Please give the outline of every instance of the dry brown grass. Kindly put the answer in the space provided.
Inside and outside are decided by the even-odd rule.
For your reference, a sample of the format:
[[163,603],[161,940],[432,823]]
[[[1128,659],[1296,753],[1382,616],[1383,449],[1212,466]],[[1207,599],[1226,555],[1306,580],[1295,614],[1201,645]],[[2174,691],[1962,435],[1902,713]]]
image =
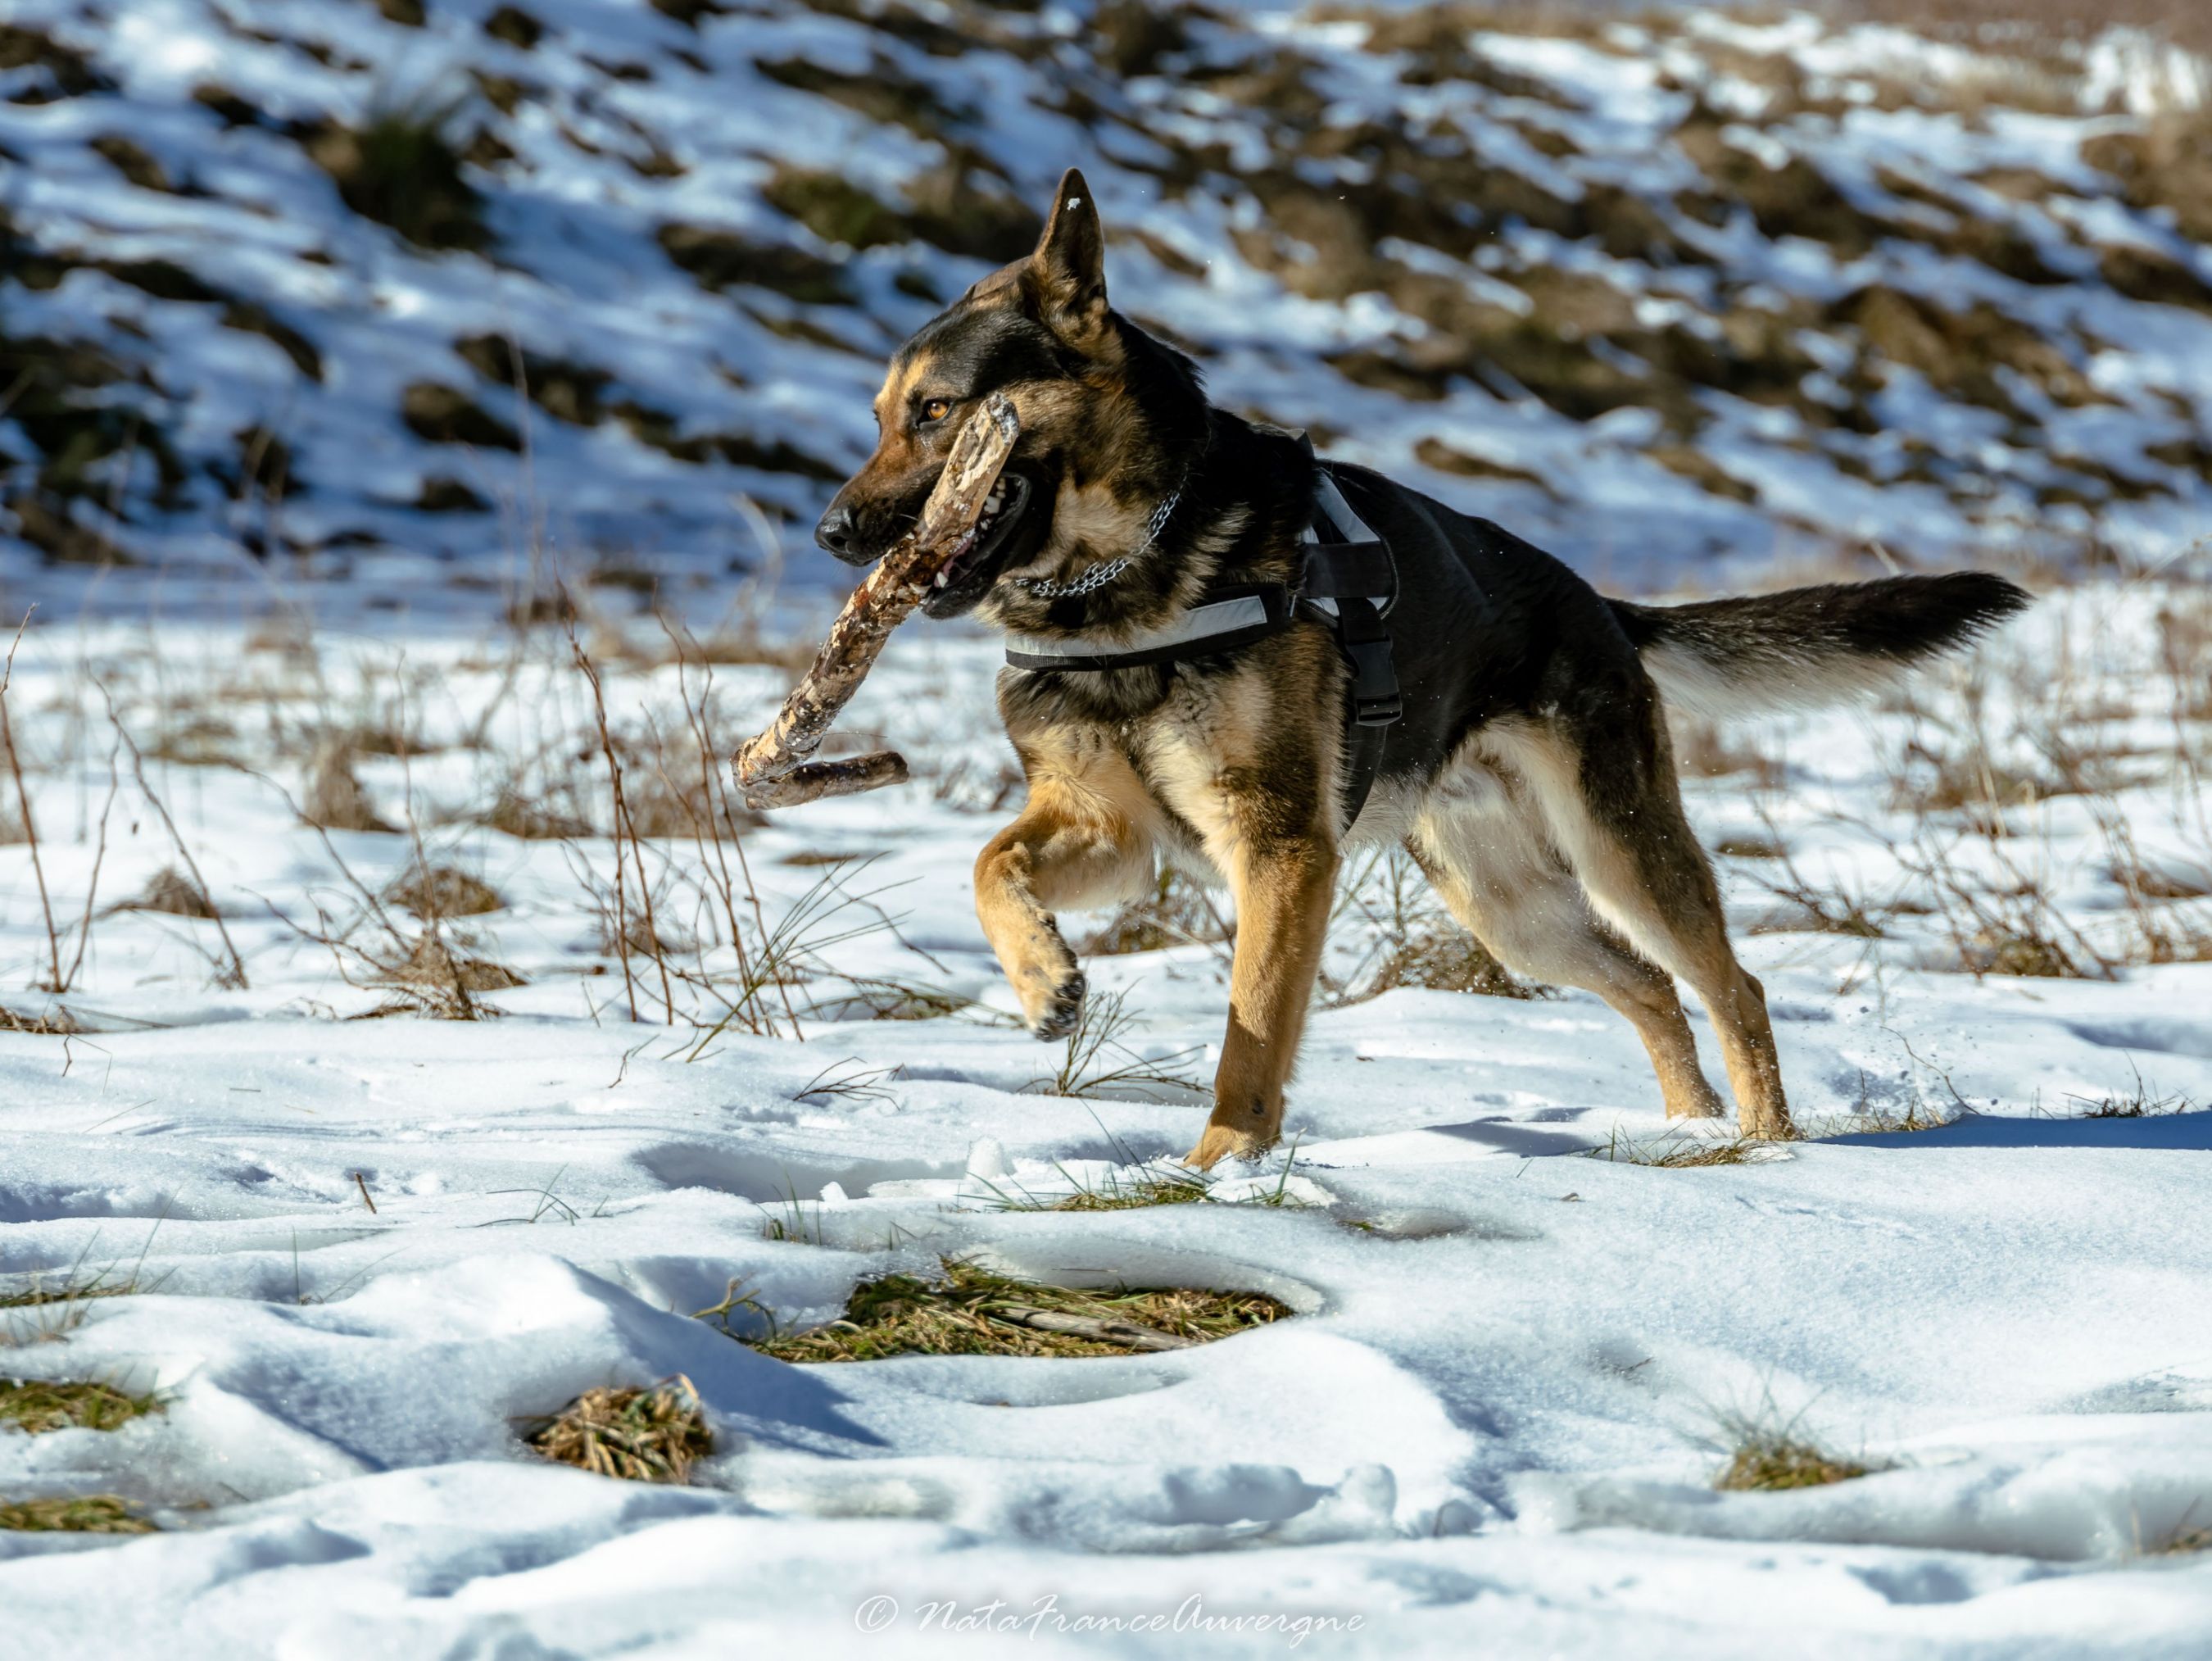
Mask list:
[[678,1374],[651,1388],[599,1388],[586,1392],[527,1433],[526,1442],[543,1457],[603,1475],[627,1480],[678,1485],[688,1483],[695,1463],[713,1454],[713,1438],[696,1390],[689,1379]]
[[1894,1468],[1889,1462],[1863,1455],[1855,1458],[1838,1452],[1804,1430],[1805,1409],[1785,1418],[1771,1392],[1764,1390],[1756,1407],[1713,1409],[1716,1433],[1706,1444],[1717,1451],[1727,1453],[1727,1462],[1714,1477],[1714,1488],[1724,1492],[1772,1493],[1830,1485]]
[[1200,1177],[1161,1173],[1132,1180],[1113,1178],[1103,1183],[1080,1188],[1074,1193],[1055,1199],[1041,1208],[1053,1211],[1087,1213],[1146,1208],[1158,1206],[1199,1202],[1206,1199],[1209,1183]]
[[2141,1118],[2200,1112],[2199,1105],[2184,1093],[2160,1095],[2136,1074],[2131,1090],[2125,1093],[2114,1092],[2100,1097],[2069,1096],[2069,1100],[2077,1104],[2080,1110],[2074,1116],[2094,1119]]
[[1015,1183],[985,1183],[993,1190],[993,1208],[1008,1211],[1099,1213],[1206,1202],[1214,1180],[1203,1173],[1176,1167],[1169,1169],[1150,1168],[1133,1177],[1109,1171],[1102,1180],[1075,1177],[1061,1167],[1059,1174],[1073,1184],[1073,1192],[1040,1196]]
[[1148,892],[1122,906],[1085,942],[1081,949],[1087,955],[1120,955],[1154,951],[1194,943],[1218,945],[1229,940],[1234,931],[1206,888],[1172,866],[1163,867]]
[[173,867],[166,867],[155,874],[140,897],[127,904],[127,909],[202,920],[214,919],[218,914],[208,895],[194,880]]
[[2134,897],[2148,901],[2185,901],[2212,897],[2212,887],[2191,877],[2177,875],[2171,870],[2154,868],[2137,861],[2115,865],[2108,873],[2112,880]]
[[393,827],[377,813],[353,770],[356,751],[350,733],[327,735],[318,742],[310,763],[301,810],[305,822],[321,830],[347,831],[390,831]]
[[114,1495],[70,1495],[11,1501],[0,1500],[0,1531],[87,1533],[123,1535],[147,1534],[158,1531],[157,1526],[134,1510],[127,1502]]
[[26,1433],[38,1434],[73,1428],[110,1432],[136,1418],[160,1411],[160,1403],[154,1395],[132,1396],[105,1384],[0,1379],[0,1424],[11,1424]]
[[70,1037],[82,1035],[86,1030],[65,1007],[57,1005],[51,1009],[33,1014],[27,1014],[0,1005],[0,1031],[28,1035]]
[[1776,876],[1753,873],[1753,880],[1791,908],[1786,915],[1760,921],[1748,931],[1753,934],[1812,932],[1870,940],[1885,938],[1884,920],[1888,912],[1861,893],[1855,893],[1840,882],[1823,885],[1807,879],[1786,849],[1778,842],[1773,856],[1782,867]]
[[385,890],[384,899],[423,919],[480,916],[504,909],[505,902],[489,885],[465,871],[449,865],[417,866],[403,874]]
[[1713,853],[1734,858],[1764,861],[1784,859],[1788,854],[1787,845],[1777,837],[1740,836],[1722,839],[1712,845]]
[[1194,1342],[1210,1342],[1285,1317],[1291,1311],[1266,1294],[1221,1293],[1186,1288],[1127,1288],[1113,1291],[1080,1291],[1016,1280],[961,1259],[945,1258],[937,1278],[893,1273],[857,1285],[842,1319],[810,1331],[751,1341],[763,1353],[792,1362],[850,1362],[909,1355],[985,1354],[1054,1357],[1127,1355],[1140,1345],[1042,1329],[1008,1318],[1008,1311],[1042,1311],[1115,1328],[1136,1327]]
[[1752,1433],[1738,1445],[1727,1466],[1715,1477],[1714,1487],[1720,1491],[1774,1493],[1832,1484],[1870,1475],[1877,1467],[1839,1457],[1812,1444],[1776,1433]]
[[1693,777],[1711,778],[1747,776],[1754,788],[1776,788],[1786,781],[1787,770],[1780,761],[1751,743],[1711,722],[1678,716],[1668,723],[1676,763],[1682,774]]
[[513,989],[526,983],[521,976],[495,962],[455,950],[441,939],[428,934],[416,940],[409,952],[381,965],[380,982],[410,991],[434,996],[447,995],[456,988],[471,994]]
[[1893,807],[1923,813],[1964,812],[1986,816],[2012,808],[2029,806],[2064,791],[2062,783],[1991,758],[1986,744],[1977,741],[1950,750],[1935,751],[1916,742],[1907,746],[1891,793]]
[[835,977],[833,990],[807,996],[803,1013],[811,1018],[827,1020],[861,1019],[896,1022],[938,1019],[981,1009],[973,1001],[957,994],[889,978]]
[[1709,1139],[1675,1130],[1642,1142],[1623,1135],[1616,1126],[1604,1146],[1589,1149],[1583,1157],[1657,1168],[1674,1169],[1751,1165],[1762,1162],[1771,1144],[1746,1137]]
[[512,786],[498,791],[491,807],[475,819],[477,824],[524,840],[568,841],[594,835],[592,825],[580,816]]

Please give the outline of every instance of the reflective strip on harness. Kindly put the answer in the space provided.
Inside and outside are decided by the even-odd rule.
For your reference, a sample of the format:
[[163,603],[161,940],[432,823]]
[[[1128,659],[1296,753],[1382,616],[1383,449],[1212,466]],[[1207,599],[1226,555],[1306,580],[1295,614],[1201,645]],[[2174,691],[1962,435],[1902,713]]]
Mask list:
[[1005,645],[1009,666],[1030,670],[1097,671],[1139,667],[1229,649],[1275,630],[1291,620],[1290,596],[1280,586],[1272,586],[1194,607],[1164,628],[1136,636],[1112,652],[1078,649],[1078,643],[1010,635]]

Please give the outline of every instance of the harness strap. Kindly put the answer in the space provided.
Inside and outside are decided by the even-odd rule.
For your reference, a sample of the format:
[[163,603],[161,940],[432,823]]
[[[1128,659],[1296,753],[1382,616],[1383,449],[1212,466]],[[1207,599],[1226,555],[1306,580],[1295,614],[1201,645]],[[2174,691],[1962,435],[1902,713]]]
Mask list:
[[[1345,827],[1355,824],[1379,776],[1390,727],[1402,717],[1403,705],[1385,618],[1398,599],[1398,573],[1389,549],[1352,509],[1332,476],[1317,460],[1314,519],[1304,534],[1308,551],[1303,593],[1333,613],[1338,641],[1349,670],[1346,774],[1342,791]],[[1309,456],[1313,454],[1310,440],[1301,436]]]
[[1282,584],[1255,584],[1220,599],[1191,608],[1166,627],[1135,637],[1125,648],[1107,653],[1081,652],[1061,642],[1020,636],[1008,636],[1005,658],[1010,666],[1028,670],[1093,672],[1148,666],[1235,649],[1279,631],[1296,619],[1294,596]]
[[1308,598],[1358,598],[1388,600],[1395,598],[1395,568],[1387,546],[1378,540],[1355,542],[1310,542],[1303,594]]
[[[1296,590],[1279,583],[1248,584],[1222,591],[1163,628],[1140,635],[1112,652],[1082,652],[1060,641],[1019,636],[1007,637],[1005,660],[1017,670],[1091,672],[1151,666],[1237,650],[1287,628],[1304,615],[1329,624],[1347,663],[1347,767],[1342,791],[1346,829],[1357,821],[1380,774],[1389,727],[1402,718],[1403,708],[1386,619],[1398,599],[1398,576],[1391,551],[1352,509],[1329,473],[1316,458],[1312,516],[1303,535],[1306,560]],[[1309,457],[1313,455],[1310,441],[1299,435]]]

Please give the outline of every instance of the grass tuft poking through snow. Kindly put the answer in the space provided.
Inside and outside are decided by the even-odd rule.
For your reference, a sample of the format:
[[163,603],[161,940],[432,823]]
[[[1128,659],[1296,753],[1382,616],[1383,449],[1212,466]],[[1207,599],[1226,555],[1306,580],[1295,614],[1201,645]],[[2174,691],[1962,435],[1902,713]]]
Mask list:
[[695,1388],[688,1378],[678,1374],[650,1389],[604,1387],[586,1392],[556,1415],[533,1428],[526,1439],[529,1445],[547,1459],[610,1477],[676,1485],[687,1484],[694,1463],[713,1454],[713,1440]]
[[1829,1485],[1867,1475],[1878,1467],[1856,1463],[1783,1433],[1753,1433],[1737,1447],[1729,1464],[1714,1481],[1716,1488],[1728,1492],[1778,1492]]
[[1771,1396],[1766,1396],[1754,1410],[1733,1409],[1719,1412],[1714,1445],[1730,1453],[1728,1463],[1715,1477],[1713,1488],[1721,1492],[1780,1492],[1836,1484],[1893,1468],[1887,1462],[1864,1457],[1852,1458],[1826,1446],[1802,1429],[1803,1411],[1784,1420]]
[[0,1005],[0,1031],[36,1036],[72,1037],[81,1035],[86,1029],[64,1007],[58,1005],[51,1009],[31,1014]]
[[15,1501],[0,1500],[0,1531],[113,1534],[149,1534],[159,1531],[155,1524],[134,1511],[125,1501],[114,1495],[70,1495]]
[[1017,1184],[1005,1188],[988,1179],[977,1179],[991,1190],[990,1208],[1001,1211],[1100,1213],[1199,1202],[1207,1200],[1214,1179],[1194,1171],[1150,1169],[1132,1177],[1113,1170],[1097,1178],[1059,1165],[1058,1173],[1071,1184],[1072,1192],[1036,1195]]
[[2212,1527],[2184,1526],[2178,1529],[2162,1543],[2153,1548],[2153,1555],[2184,1555],[2212,1551]]
[[1123,1163],[1100,1174],[1059,1164],[1054,1168],[1071,1191],[1036,1194],[1016,1182],[1005,1186],[987,1178],[970,1177],[991,1191],[990,1208],[1004,1211],[1102,1213],[1206,1202],[1267,1208],[1294,1208],[1312,1203],[1310,1183],[1303,1192],[1291,1185],[1297,1167],[1297,1141],[1294,1139],[1270,1187],[1264,1177],[1230,1181],[1164,1159],[1142,1165],[1127,1145],[1108,1133]]
[[105,1384],[0,1379],[0,1424],[10,1424],[29,1435],[73,1428],[107,1431],[116,1429],[133,1419],[160,1411],[160,1402],[152,1395],[131,1396]]
[[1671,1169],[1759,1164],[1778,1156],[1771,1142],[1743,1137],[1714,1140],[1679,1133],[1640,1141],[1614,1129],[1605,1145],[1588,1150],[1586,1157],[1613,1162]]
[[128,903],[129,909],[200,920],[212,919],[218,914],[204,890],[173,866],[162,867],[150,880],[140,897]]
[[1063,1212],[1104,1212],[1203,1202],[1211,1183],[1194,1173],[1187,1176],[1164,1172],[1127,1180],[1111,1175],[1104,1183],[1079,1187],[1077,1191],[1053,1201],[1037,1208]]
[[1194,1078],[1170,1070],[1171,1064],[1197,1053],[1187,1049],[1158,1059],[1145,1057],[1121,1042],[1121,1036],[1137,1025],[1137,1018],[1126,1008],[1127,990],[1091,994],[1083,1003],[1075,1027],[1067,1037],[1061,1062],[1053,1076],[1032,1080],[1027,1088],[1035,1092],[1073,1098],[1098,1098],[1152,1100],[1202,1089]]
[[73,1275],[58,1286],[49,1287],[35,1277],[28,1287],[0,1296],[0,1347],[16,1347],[62,1341],[88,1318],[89,1300],[131,1294],[138,1289],[133,1282],[106,1284],[97,1279],[82,1282]]
[[426,936],[417,940],[409,954],[386,965],[385,978],[393,984],[425,995],[442,995],[456,986],[471,993],[510,989],[526,984],[522,977],[503,965],[491,960],[453,951],[437,938]]
[[453,866],[441,865],[413,867],[386,890],[384,898],[422,919],[482,916],[504,909],[505,902],[487,882]]
[[1267,1294],[1178,1288],[1124,1288],[1110,1292],[1055,1287],[1012,1279],[966,1261],[946,1258],[937,1280],[900,1272],[863,1281],[854,1289],[843,1318],[811,1331],[751,1341],[764,1354],[792,1362],[866,1361],[909,1354],[1061,1357],[1103,1356],[1176,1348],[1206,1342],[1287,1317],[1288,1308]]
[[2073,1094],[2067,1098],[2079,1107],[2078,1117],[2091,1119],[2130,1119],[2186,1114],[2201,1110],[2197,1103],[2181,1092],[2160,1095],[2136,1073],[2131,1090],[2126,1093],[2114,1092],[2100,1098]]

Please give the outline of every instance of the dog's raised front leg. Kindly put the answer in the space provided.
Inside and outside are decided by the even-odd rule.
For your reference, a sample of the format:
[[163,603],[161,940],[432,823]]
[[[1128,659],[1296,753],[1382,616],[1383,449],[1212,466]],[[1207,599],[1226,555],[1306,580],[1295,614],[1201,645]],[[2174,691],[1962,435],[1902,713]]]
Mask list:
[[1018,818],[988,843],[975,862],[975,880],[978,918],[1021,1004],[1030,1031],[1041,1040],[1061,1039],[1073,1031],[1080,1014],[1086,983],[1074,954],[1062,937],[1052,912],[1060,908],[1102,905],[1124,897],[1141,885],[1152,871],[1152,842],[1111,791],[1091,781],[1031,770],[1029,801]]
[[1334,845],[1317,835],[1246,846],[1230,863],[1237,918],[1229,1024],[1215,1084],[1215,1106],[1206,1129],[1186,1161],[1203,1169],[1226,1157],[1255,1154],[1279,1140],[1285,1092],[1294,1062],[1324,943],[1336,865]]

